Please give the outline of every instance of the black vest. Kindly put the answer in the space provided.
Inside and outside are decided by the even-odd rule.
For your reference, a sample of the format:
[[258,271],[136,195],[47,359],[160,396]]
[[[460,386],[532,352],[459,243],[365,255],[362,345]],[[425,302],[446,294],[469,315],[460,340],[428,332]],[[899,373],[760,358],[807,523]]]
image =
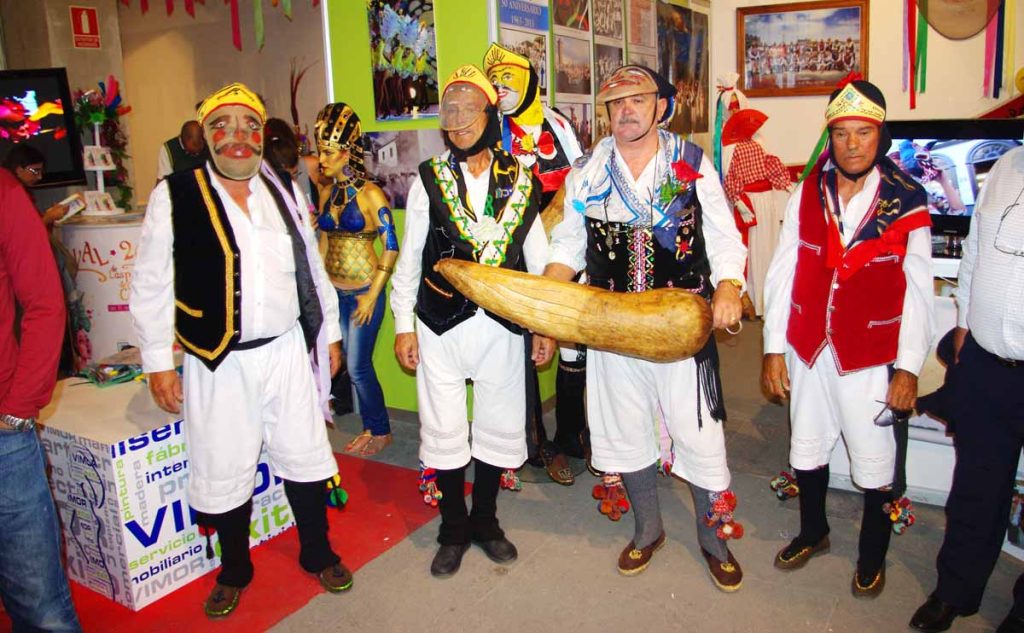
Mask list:
[[616,222],[606,222],[588,216],[585,221],[587,233],[586,269],[590,285],[620,292],[639,292],[656,288],[671,287],[686,289],[710,300],[713,291],[710,280],[711,271],[702,230],[702,209],[694,183],[679,195],[679,201],[671,206],[679,209],[678,226],[674,229],[661,229]]
[[[422,276],[417,296],[416,311],[418,317],[434,332],[439,335],[473,316],[478,306],[459,293],[442,275],[434,270],[434,265],[443,258],[453,258],[475,262],[479,260],[473,245],[463,237],[444,198],[434,167],[433,158],[420,164],[419,174],[429,199],[429,228],[422,255]],[[493,160],[489,170],[488,195],[493,197],[493,207],[496,220],[512,210],[505,209],[522,165],[505,150],[493,149]],[[531,187],[522,214],[521,221],[514,230],[505,251],[505,259],[499,265],[503,268],[526,271],[521,245],[538,214],[540,187],[530,174]],[[465,180],[457,161],[449,156],[449,166],[456,179],[458,195],[463,204],[468,207]],[[513,333],[521,333],[520,327],[487,311],[489,316]],[[475,213],[482,214],[483,210],[474,209]]]
[[182,147],[179,139],[176,137],[165,142],[164,145],[168,153],[171,160],[171,166],[172,172],[195,169],[203,166],[210,157],[209,152],[206,148],[197,156],[190,155]]
[[[241,324],[241,267],[240,254],[231,225],[219,196],[211,184],[206,169],[198,169],[173,173],[166,178],[172,207],[173,257],[175,308],[175,334],[186,351],[197,358],[213,372],[239,341]],[[318,298],[299,291],[300,319],[308,348],[314,343],[319,324],[309,323],[304,303],[316,303],[315,310],[319,310]],[[266,182],[291,234],[293,229],[290,213],[273,185]]]

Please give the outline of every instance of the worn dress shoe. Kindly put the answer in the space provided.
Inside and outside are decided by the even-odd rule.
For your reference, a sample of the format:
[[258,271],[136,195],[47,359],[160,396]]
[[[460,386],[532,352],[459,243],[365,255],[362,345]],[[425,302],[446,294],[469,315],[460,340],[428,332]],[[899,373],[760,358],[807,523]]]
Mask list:
[[715,585],[721,590],[728,593],[737,591],[742,585],[743,574],[742,570],[731,551],[728,552],[728,557],[727,561],[722,561],[701,547],[701,552],[704,557]]
[[462,557],[469,547],[468,543],[464,544],[448,545],[441,545],[431,563],[430,572],[434,577],[443,578],[449,577],[455,574],[460,568]]
[[868,599],[874,598],[881,594],[885,586],[885,571],[884,566],[871,578],[863,577],[859,570],[855,570],[851,584],[852,595],[857,598]]
[[791,570],[798,569],[806,565],[810,558],[820,554],[824,554],[828,552],[830,548],[830,542],[827,534],[819,541],[815,544],[811,545],[801,545],[796,538],[787,546],[779,551],[774,560],[774,566],[779,569],[786,570]]
[[1007,616],[996,630],[995,633],[1024,633],[1024,617],[1016,616],[1012,614]]
[[621,553],[618,560],[618,569],[621,574],[628,576],[636,575],[645,570],[650,563],[654,553],[664,545],[666,537],[663,531],[654,542],[643,548],[636,548],[634,541],[630,541],[626,547]]
[[482,549],[489,559],[496,563],[503,564],[511,563],[517,559],[518,553],[516,547],[507,539],[503,537],[502,538],[484,541],[474,541]]
[[328,591],[332,593],[338,593],[350,589],[353,584],[353,574],[344,565],[339,562],[323,570],[317,574],[318,579],[321,585]]
[[924,604],[917,609],[909,624],[912,628],[925,633],[939,633],[949,629],[953,621],[958,615],[954,607],[931,595]]
[[222,618],[227,616],[234,611],[239,602],[239,598],[242,588],[228,586],[217,583],[208,597],[204,605],[204,610],[207,616],[211,618]]

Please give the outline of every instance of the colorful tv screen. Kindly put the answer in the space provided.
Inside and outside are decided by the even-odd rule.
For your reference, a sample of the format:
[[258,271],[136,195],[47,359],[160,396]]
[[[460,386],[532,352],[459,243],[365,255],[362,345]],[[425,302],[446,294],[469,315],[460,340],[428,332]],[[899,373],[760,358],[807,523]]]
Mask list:
[[82,160],[82,142],[74,122],[71,98],[65,68],[1,71],[0,76],[0,162],[18,144],[28,143],[41,152],[45,158],[43,178],[39,185],[65,185],[85,182]]

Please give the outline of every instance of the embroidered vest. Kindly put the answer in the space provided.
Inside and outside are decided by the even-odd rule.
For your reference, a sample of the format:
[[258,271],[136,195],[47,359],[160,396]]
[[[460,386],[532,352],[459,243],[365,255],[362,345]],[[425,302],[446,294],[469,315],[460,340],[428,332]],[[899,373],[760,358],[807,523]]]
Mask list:
[[[712,292],[710,277],[711,272],[702,229],[702,210],[693,180],[679,193],[670,208],[677,210],[677,222],[674,227],[654,228],[639,223],[607,222],[590,215],[585,219],[587,234],[586,269],[590,285],[620,292],[636,292],[665,287],[683,288],[710,300]],[[682,158],[695,171],[699,170],[703,153],[698,146],[687,143]]]
[[922,188],[887,160],[879,164],[881,175],[879,190],[852,243],[844,250],[838,239],[838,229],[826,208],[824,196],[835,192],[834,185],[826,183],[835,173],[816,170],[804,180],[799,211],[799,243],[787,338],[801,360],[810,368],[827,344],[831,346],[840,375],[896,361],[906,285],[903,269],[908,233],[917,228],[930,226],[926,194]]
[[[433,266],[441,259],[450,257],[516,270],[526,270],[521,246],[533,222],[537,219],[540,189],[530,175],[512,155],[502,150],[493,150],[493,160],[489,170],[488,195],[493,198],[493,221],[479,222],[486,217],[483,209],[469,209],[465,179],[457,162],[448,152],[419,164],[419,173],[429,199],[429,228],[422,256],[422,277],[418,291],[416,309],[417,316],[435,333],[442,334],[475,314],[477,306],[458,292]],[[489,312],[489,316],[514,333],[522,332],[520,327]]]

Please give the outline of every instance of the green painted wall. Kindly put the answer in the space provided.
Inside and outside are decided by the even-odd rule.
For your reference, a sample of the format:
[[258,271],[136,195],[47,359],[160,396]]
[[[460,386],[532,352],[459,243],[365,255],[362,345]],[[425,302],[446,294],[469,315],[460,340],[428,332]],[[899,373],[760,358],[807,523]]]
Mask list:
[[[360,116],[363,131],[426,129],[437,128],[436,119],[415,121],[375,122],[368,28],[364,2],[360,0],[325,0],[328,4],[328,24],[330,53],[335,99],[350,104]],[[455,68],[467,63],[480,64],[484,53],[489,44],[487,2],[480,0],[434,0],[439,78],[441,84]],[[374,364],[383,388],[387,406],[404,410],[417,411],[414,375],[402,369],[393,354],[394,322],[389,308],[386,312],[374,353]],[[542,399],[547,399],[554,394],[555,371],[553,363],[540,374]],[[397,210],[395,214],[400,241],[404,232],[404,212]]]

